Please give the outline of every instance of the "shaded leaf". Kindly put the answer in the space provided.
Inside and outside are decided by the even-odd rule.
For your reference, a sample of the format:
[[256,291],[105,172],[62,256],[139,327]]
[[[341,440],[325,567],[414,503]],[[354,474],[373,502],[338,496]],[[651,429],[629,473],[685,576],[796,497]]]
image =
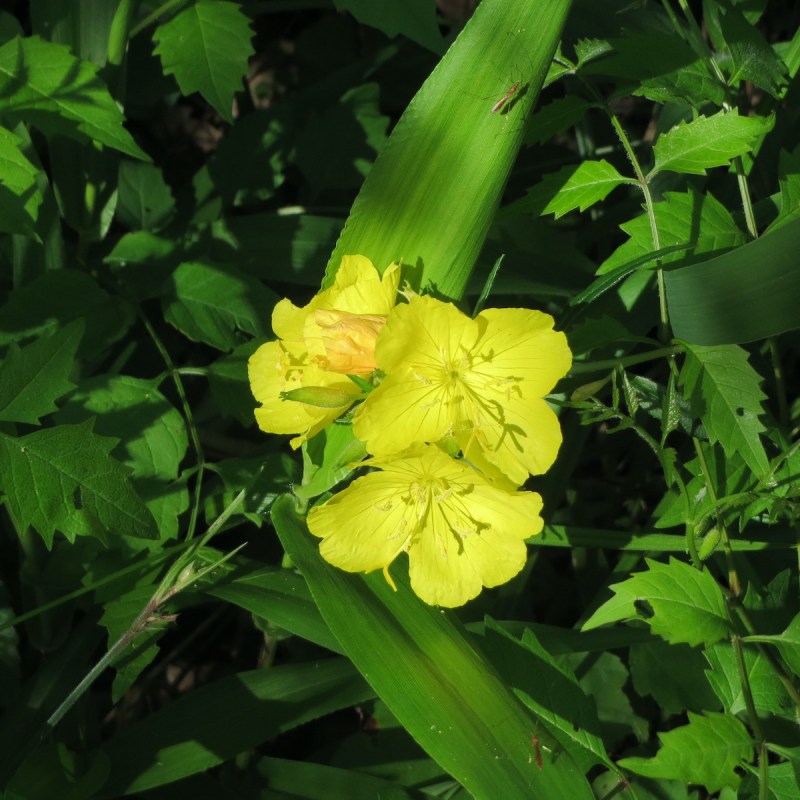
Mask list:
[[186,262],[177,267],[168,283],[167,294],[163,302],[165,319],[192,340],[206,343],[221,350],[231,350],[244,341],[240,332],[266,338],[270,332],[267,322],[278,297],[257,280],[235,270],[197,262]]
[[699,784],[714,792],[727,786],[735,788],[741,779],[733,770],[752,759],[753,745],[747,730],[735,717],[714,713],[701,716],[688,712],[689,724],[658,735],[663,745],[654,758],[624,758],[617,761],[620,767],[648,777],[680,780],[688,784]]
[[17,233],[34,236],[34,226],[43,197],[37,181],[39,169],[27,159],[20,149],[20,139],[5,128],[0,127],[0,231],[8,233]]
[[236,3],[213,0],[199,0],[156,29],[153,38],[157,45],[154,51],[161,59],[165,75],[174,75],[184,95],[198,92],[229,122],[233,122],[232,107],[234,94],[242,89],[242,81],[248,70],[248,59],[254,52],[251,42],[252,34],[249,21]]
[[69,379],[74,367],[76,354],[84,329],[82,321],[77,320],[56,333],[42,337],[22,348],[12,344],[5,359],[0,367],[0,421],[39,424],[40,418],[58,409],[54,401],[74,388]]
[[591,105],[588,101],[574,95],[570,95],[566,97],[557,99],[537,110],[532,116],[526,130],[525,139],[526,144],[542,143],[554,136],[567,130],[580,120]]
[[436,20],[435,7],[425,0],[408,0],[401,5],[389,4],[377,4],[370,0],[333,0],[337,11],[348,10],[360,23],[374,27],[380,30],[390,38],[402,35],[438,54],[442,52],[444,43]]
[[49,134],[59,134],[85,141],[91,139],[137,158],[149,160],[122,125],[123,117],[105,85],[97,76],[98,68],[92,63],[75,58],[66,47],[34,37],[13,39],[0,47],[0,115],[12,117],[30,122]]
[[767,398],[760,388],[761,377],[749,364],[747,351],[735,345],[722,345],[710,347],[686,344],[685,360],[679,376],[679,382],[684,388],[696,416],[701,418],[711,441],[720,443],[728,456],[738,452],[758,477],[764,476],[769,466],[768,461],[760,435],[765,429],[759,418],[763,412],[762,402]]
[[119,220],[128,227],[134,230],[156,230],[164,226],[170,219],[174,211],[175,202],[170,189],[164,180],[161,170],[154,165],[128,161],[122,161],[119,168],[118,197],[116,211]]
[[[670,558],[668,565],[647,559],[648,571],[636,573],[625,581],[611,586],[614,596],[597,609],[581,629],[590,630],[604,624],[629,619],[642,619],[649,624],[653,632],[671,643],[711,644],[724,638],[731,633],[721,588],[707,571],[702,572],[683,562]],[[652,608],[652,616],[646,616],[640,608],[643,600]]]
[[683,122],[659,137],[654,146],[655,165],[650,174],[665,170],[684,173],[704,175],[707,168],[728,165],[734,157],[743,155],[753,149],[759,138],[769,132],[774,124],[774,117],[742,117],[735,111],[727,112],[721,111],[710,117],[701,116],[689,122]]

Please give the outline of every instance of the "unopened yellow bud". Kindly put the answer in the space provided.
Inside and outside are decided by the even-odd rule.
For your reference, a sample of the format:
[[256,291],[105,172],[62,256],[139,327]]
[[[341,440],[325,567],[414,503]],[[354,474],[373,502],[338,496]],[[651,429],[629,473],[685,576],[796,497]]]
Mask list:
[[314,321],[320,328],[325,355],[319,358],[320,366],[329,371],[344,374],[358,375],[372,373],[377,367],[374,354],[378,335],[386,321],[386,317],[377,315],[359,315],[341,311],[329,310],[315,310]]

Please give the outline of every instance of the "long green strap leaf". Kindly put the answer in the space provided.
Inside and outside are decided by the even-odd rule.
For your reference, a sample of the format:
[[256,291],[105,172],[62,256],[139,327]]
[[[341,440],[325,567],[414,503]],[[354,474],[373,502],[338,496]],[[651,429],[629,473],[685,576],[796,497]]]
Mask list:
[[740,344],[800,328],[800,272],[797,268],[797,254],[800,250],[800,219],[786,224],[756,240],[707,262],[665,272],[665,277],[670,320],[676,337],[691,343],[703,345]]
[[476,798],[515,800],[563,797],[575,800],[594,797],[587,782],[566,751],[549,755],[541,770],[536,765],[533,741],[536,722],[505,685],[487,661],[474,648],[454,616],[422,604],[411,591],[406,578],[397,578],[398,590],[394,592],[381,575],[356,576],[339,571],[322,560],[302,519],[295,513],[291,496],[283,495],[272,505],[272,521],[287,553],[304,574],[321,613],[350,659],[416,741]]
[[368,255],[380,270],[398,258],[407,266],[406,276],[416,287],[427,287],[455,300],[461,297],[482,246],[523,138],[524,120],[538,96],[572,0],[540,0],[518,3],[501,0],[484,0],[450,49],[409,105],[366,179],[328,265],[324,286],[330,284],[344,254]]

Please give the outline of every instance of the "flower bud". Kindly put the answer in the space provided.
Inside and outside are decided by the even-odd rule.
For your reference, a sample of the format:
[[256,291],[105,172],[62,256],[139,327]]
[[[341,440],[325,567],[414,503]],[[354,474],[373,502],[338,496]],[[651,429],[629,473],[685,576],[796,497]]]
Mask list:
[[348,391],[334,387],[318,386],[300,387],[287,392],[280,392],[280,400],[288,400],[316,407],[332,409],[350,405],[353,401],[359,397],[354,391]]
[[320,367],[329,371],[352,375],[369,374],[377,368],[374,353],[378,335],[386,320],[385,316],[373,315],[359,315],[341,311],[329,310],[315,310],[313,319],[320,329],[325,355],[319,358]]

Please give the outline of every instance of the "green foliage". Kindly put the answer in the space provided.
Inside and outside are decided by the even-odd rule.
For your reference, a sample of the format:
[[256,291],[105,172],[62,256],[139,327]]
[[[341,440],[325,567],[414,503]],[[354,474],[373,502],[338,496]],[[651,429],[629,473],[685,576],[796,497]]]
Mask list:
[[[786,0],[705,0],[702,4],[483,0],[469,22],[430,0],[394,4],[355,0],[323,4],[207,1],[39,0],[0,11],[0,791],[7,800],[137,797],[480,798],[795,798],[799,796],[800,622],[797,551],[800,487],[800,270],[800,39]],[[548,399],[560,418],[564,442],[553,468],[525,486],[543,495],[545,530],[528,540],[529,558],[519,576],[453,612],[425,606],[412,594],[402,552],[387,576],[346,574],[322,561],[303,515],[354,478],[366,453],[346,416],[296,449],[257,428],[247,360],[272,336],[271,315],[279,297],[303,306],[334,274],[344,253],[369,255],[379,268],[403,260],[402,290],[428,290],[469,310],[481,306],[538,308],[552,315],[573,349],[573,369]]]

